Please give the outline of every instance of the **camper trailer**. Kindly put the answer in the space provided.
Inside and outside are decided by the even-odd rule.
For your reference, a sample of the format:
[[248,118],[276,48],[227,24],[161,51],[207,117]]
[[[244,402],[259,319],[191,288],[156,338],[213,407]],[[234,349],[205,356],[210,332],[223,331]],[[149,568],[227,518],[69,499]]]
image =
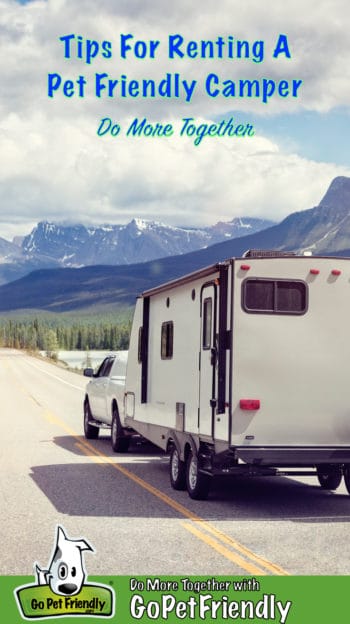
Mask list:
[[191,499],[207,498],[213,475],[297,475],[314,474],[323,488],[336,489],[344,476],[346,487],[350,488],[350,259],[293,255],[266,251],[249,251],[241,258],[232,258],[144,292],[137,300],[130,344],[124,400],[125,425],[170,453],[169,471],[172,488],[187,489]]

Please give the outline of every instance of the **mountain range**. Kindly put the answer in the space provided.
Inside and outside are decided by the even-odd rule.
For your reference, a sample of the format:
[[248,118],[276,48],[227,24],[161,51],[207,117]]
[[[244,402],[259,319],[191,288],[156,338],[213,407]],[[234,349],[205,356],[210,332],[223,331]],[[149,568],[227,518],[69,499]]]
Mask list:
[[337,177],[333,181],[319,205],[313,208],[291,214],[279,224],[249,235],[231,239],[189,253],[167,257],[136,264],[117,266],[97,266],[78,268],[66,268],[35,271],[19,280],[0,286],[0,311],[31,309],[41,309],[59,312],[77,310],[116,310],[118,306],[132,305],[137,294],[148,288],[203,267],[231,257],[240,257],[247,249],[274,249],[301,253],[308,251],[320,255],[337,255],[350,256],[350,178]]
[[172,227],[159,222],[136,219],[125,225],[106,225],[94,227],[80,224],[66,225],[42,221],[25,237],[15,239],[12,243],[0,238],[0,283],[9,282],[28,273],[32,270],[45,268],[64,267],[74,268],[104,264],[115,265],[134,264],[190,252],[219,242],[259,231],[272,225],[271,221],[253,218],[236,218],[228,222],[220,222],[210,227],[196,228]]

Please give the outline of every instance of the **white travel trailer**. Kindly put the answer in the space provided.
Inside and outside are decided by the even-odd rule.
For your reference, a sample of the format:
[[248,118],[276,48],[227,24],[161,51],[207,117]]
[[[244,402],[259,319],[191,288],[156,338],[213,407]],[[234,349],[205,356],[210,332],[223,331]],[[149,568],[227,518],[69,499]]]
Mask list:
[[126,425],[170,453],[170,480],[175,489],[187,489],[191,498],[206,498],[212,476],[218,474],[257,475],[316,474],[322,487],[332,490],[339,486],[343,473],[347,489],[350,493],[350,342],[348,329],[350,324],[350,259],[302,256],[265,251],[250,251],[242,258],[232,258],[145,292],[137,300],[130,344],[124,402]]

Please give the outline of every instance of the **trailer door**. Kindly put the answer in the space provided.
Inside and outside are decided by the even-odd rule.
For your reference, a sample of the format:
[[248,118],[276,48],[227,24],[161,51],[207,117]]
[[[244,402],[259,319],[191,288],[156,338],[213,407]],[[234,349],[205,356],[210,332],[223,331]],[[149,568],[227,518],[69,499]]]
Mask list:
[[217,305],[217,288],[215,283],[210,283],[203,287],[201,293],[201,331],[200,335],[199,374],[199,433],[213,437],[216,389],[216,359],[217,345],[215,344],[217,315],[216,311]]

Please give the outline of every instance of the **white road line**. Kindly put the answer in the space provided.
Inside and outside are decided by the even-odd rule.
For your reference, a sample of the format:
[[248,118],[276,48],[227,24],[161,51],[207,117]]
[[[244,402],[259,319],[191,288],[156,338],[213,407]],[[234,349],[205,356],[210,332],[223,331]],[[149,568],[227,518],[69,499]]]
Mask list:
[[24,361],[28,364],[28,365],[53,378],[56,379],[62,383],[79,390],[81,392],[84,388],[70,383],[62,379],[58,376],[48,372],[42,368],[32,363],[27,360]]

